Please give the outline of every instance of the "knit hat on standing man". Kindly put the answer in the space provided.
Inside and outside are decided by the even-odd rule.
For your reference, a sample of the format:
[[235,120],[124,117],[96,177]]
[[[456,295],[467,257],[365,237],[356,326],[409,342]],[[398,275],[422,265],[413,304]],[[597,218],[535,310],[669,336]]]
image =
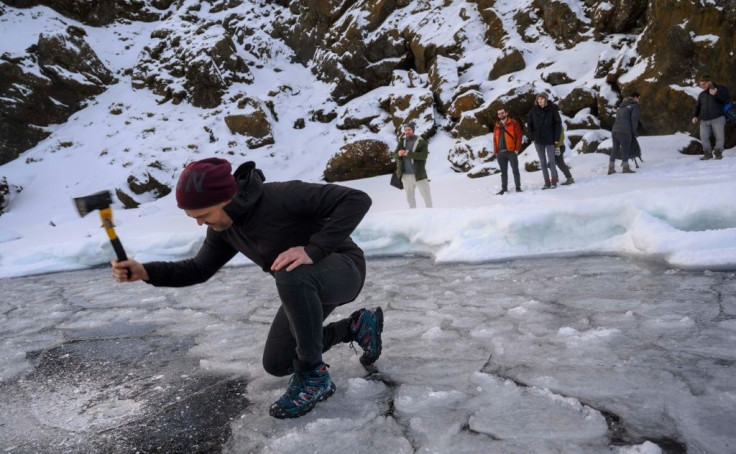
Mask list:
[[226,160],[218,158],[208,158],[199,161],[195,161],[187,165],[180,175],[176,190],[176,199],[179,208],[186,210],[195,210],[210,207],[229,200],[234,197],[237,191],[237,184],[232,172],[231,164]]

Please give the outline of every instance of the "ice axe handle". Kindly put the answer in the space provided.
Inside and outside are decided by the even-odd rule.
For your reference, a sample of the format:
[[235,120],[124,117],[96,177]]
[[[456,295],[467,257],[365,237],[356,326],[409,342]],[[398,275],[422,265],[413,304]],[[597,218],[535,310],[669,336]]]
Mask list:
[[[118,261],[123,261],[127,260],[127,256],[123,247],[118,237],[110,240],[117,257]],[[131,277],[131,272],[130,268],[126,268],[127,278],[130,279]]]
[[[118,261],[123,261],[127,260],[127,256],[123,247],[119,239],[115,237],[115,239],[110,240],[114,250],[117,256]],[[130,274],[130,270],[128,270],[129,275]]]
[[[110,207],[107,207],[100,210],[100,217],[103,225],[102,225],[105,230],[116,254],[118,261],[123,261],[127,260],[127,256],[123,247],[114,229],[112,221],[112,212]],[[126,268],[127,276],[130,280],[131,274],[130,268]]]

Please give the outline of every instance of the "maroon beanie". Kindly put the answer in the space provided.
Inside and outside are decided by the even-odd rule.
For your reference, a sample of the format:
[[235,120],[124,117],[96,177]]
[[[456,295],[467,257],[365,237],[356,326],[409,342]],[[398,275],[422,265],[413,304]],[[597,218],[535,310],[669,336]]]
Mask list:
[[228,161],[218,158],[208,158],[188,164],[181,174],[179,178],[176,190],[176,199],[179,208],[186,210],[195,210],[210,207],[230,199],[237,193],[237,183],[231,172],[231,165]]

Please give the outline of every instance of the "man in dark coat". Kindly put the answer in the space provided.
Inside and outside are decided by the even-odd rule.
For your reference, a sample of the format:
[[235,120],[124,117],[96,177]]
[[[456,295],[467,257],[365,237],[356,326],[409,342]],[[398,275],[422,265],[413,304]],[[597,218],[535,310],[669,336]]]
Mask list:
[[708,160],[713,158],[711,139],[711,132],[715,137],[715,148],[714,153],[716,159],[721,159],[725,141],[725,129],[726,119],[724,115],[724,106],[729,103],[730,97],[728,89],[724,86],[715,84],[710,76],[706,74],[699,77],[699,85],[702,89],[696,104],[692,120],[693,124],[700,122],[699,132],[704,154],[701,160]]
[[286,393],[270,407],[271,415],[278,418],[298,417],[312,410],[317,403],[331,396],[336,388],[322,359],[322,353],[339,343],[356,341],[364,351],[360,362],[366,365],[376,362],[381,352],[381,336],[383,317],[381,308],[357,310],[348,318],[323,326],[323,321],[337,307],[352,301],[358,296],[365,280],[366,266],[362,250],[351,240],[350,235],[367,212],[372,201],[364,192],[336,185],[311,184],[298,181],[264,183],[265,178],[252,162],[242,164],[232,176],[230,163],[217,157],[190,163],[181,174],[176,191],[177,205],[200,225],[208,225],[205,240],[195,257],[177,262],[151,262],[142,264],[134,260],[113,261],[113,277],[120,282],[143,281],[155,286],[181,287],[205,282],[240,251],[274,278],[281,303],[270,329],[263,354],[263,366],[268,373],[277,376],[292,374]]
[[553,104],[549,102],[547,93],[542,92],[537,95],[535,104],[528,116],[527,124],[529,137],[533,141],[539,157],[545,183],[542,189],[557,188],[558,176],[555,161],[555,145],[561,136],[562,124],[558,108]]

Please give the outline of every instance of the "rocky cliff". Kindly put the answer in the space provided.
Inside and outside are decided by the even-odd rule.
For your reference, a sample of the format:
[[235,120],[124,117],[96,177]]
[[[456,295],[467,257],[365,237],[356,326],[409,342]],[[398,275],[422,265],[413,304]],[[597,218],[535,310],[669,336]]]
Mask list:
[[[642,94],[642,134],[697,133],[690,122],[696,94],[695,75],[706,72],[736,93],[736,3],[732,0],[525,0],[512,6],[492,0],[460,2],[432,0],[312,0],[267,2],[238,0],[189,1],[185,0],[65,0],[61,1],[1,0],[0,16],[19,14],[33,6],[46,5],[63,16],[88,26],[102,27],[121,22],[144,21],[157,24],[136,64],[115,75],[99,60],[81,27],[69,26],[57,34],[39,33],[37,43],[22,53],[1,53],[0,65],[0,164],[14,159],[50,134],[47,126],[62,122],[113,83],[129,83],[136,89],[147,90],[162,103],[189,103],[207,110],[229,106],[249,110],[222,118],[233,132],[249,136],[249,148],[273,143],[269,122],[278,122],[269,99],[280,94],[249,92],[253,77],[250,69],[271,58],[272,44],[279,40],[293,49],[292,59],[311,69],[316,79],[330,84],[334,108],[305,112],[293,127],[298,131],[306,119],[332,125],[335,129],[377,131],[390,124],[397,133],[404,121],[416,121],[427,138],[442,128],[458,140],[452,150],[445,150],[452,166],[462,172],[488,159],[487,135],[502,102],[519,118],[526,116],[536,92],[547,91],[559,105],[577,152],[596,151],[594,130],[608,130],[622,93],[634,87]],[[326,180],[366,176],[385,168],[386,146],[358,147],[370,162],[383,163],[361,172],[325,169]],[[563,65],[578,49],[600,48],[597,60]],[[736,130],[728,128],[728,146],[736,145]],[[244,87],[238,96],[231,95],[233,86]]]

